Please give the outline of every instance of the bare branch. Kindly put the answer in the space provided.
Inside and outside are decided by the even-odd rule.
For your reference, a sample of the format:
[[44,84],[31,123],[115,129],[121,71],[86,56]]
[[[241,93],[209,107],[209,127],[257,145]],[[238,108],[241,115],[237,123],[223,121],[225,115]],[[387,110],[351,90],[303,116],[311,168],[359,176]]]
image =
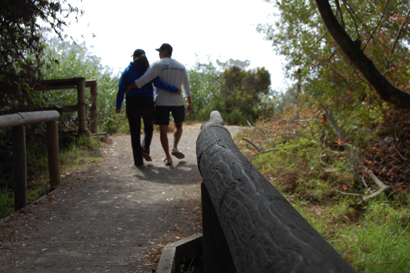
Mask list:
[[383,100],[391,103],[400,108],[410,108],[410,94],[392,85],[380,72],[369,58],[362,52],[360,47],[357,46],[346,32],[341,26],[334,15],[328,0],[316,0],[317,5],[322,18],[326,26],[333,37],[342,49],[350,61],[355,65],[374,88]]
[[400,158],[406,161],[410,160],[401,155],[401,154],[395,147],[391,147],[388,149],[392,149],[395,150],[397,154],[398,154]]
[[[386,185],[380,180],[379,180],[373,172],[373,171],[369,169],[366,167],[365,166],[365,170],[373,181],[381,188],[390,188],[390,187]],[[363,163],[362,165],[364,166]]]
[[363,197],[359,194],[351,193],[343,192],[338,190],[336,191],[344,195],[355,196],[362,198]]
[[[357,158],[353,153],[353,152],[349,145],[347,145],[342,134],[340,129],[338,126],[336,121],[327,108],[321,103],[320,103],[323,109],[325,110],[326,114],[331,121],[336,130],[339,137],[343,142],[343,144],[345,148],[346,149],[352,153],[352,156],[355,163],[355,168],[358,174],[357,165],[358,164],[362,165],[365,169],[366,172],[373,181],[377,184],[380,189],[377,193],[371,194],[373,195],[368,196],[366,200],[373,198],[379,195],[383,192],[390,187],[386,185],[380,180],[377,177],[373,172],[373,171],[369,169],[359,160]],[[362,179],[364,186],[368,188],[368,187],[364,180]],[[365,200],[366,197],[362,199]]]
[[390,53],[390,57],[391,57],[394,51],[400,36],[406,24],[406,22],[407,22],[410,15],[410,10],[407,14],[407,15],[398,33],[397,34],[396,38],[391,51]]
[[340,15],[341,24],[344,29],[345,27],[345,25],[343,16],[340,6],[339,0],[334,1],[336,2],[336,8],[337,6],[336,14],[336,16],[338,12]]
[[242,139],[248,142],[249,143],[259,151],[257,152],[262,152],[262,150],[261,150],[250,140],[244,137]]
[[374,198],[378,196],[391,187],[383,187],[385,188],[380,188],[379,190],[372,194],[363,198],[363,202],[367,201]]
[[366,188],[370,188],[369,187],[366,182],[363,176],[361,176],[362,181]]
[[[323,103],[320,103],[320,104],[324,110],[326,115],[329,119],[333,125],[344,147],[351,155],[353,161],[354,169],[356,174],[359,174],[359,171],[357,167],[358,165],[358,160],[356,156],[355,156],[352,148],[347,144],[341,131],[336,121],[330,111],[325,107]],[[365,185],[363,186],[368,187],[366,183],[363,184]]]

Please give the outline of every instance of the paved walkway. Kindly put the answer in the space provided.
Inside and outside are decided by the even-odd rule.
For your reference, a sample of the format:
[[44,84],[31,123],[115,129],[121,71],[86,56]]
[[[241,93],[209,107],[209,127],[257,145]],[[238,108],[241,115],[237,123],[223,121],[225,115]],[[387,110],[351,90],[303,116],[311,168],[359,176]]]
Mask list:
[[[179,149],[187,156],[181,160],[173,158],[174,164],[170,167],[165,166],[163,161],[164,157],[158,134],[154,134],[151,154],[154,160],[138,168],[133,166],[132,154],[129,135],[111,137],[103,152],[103,160],[87,170],[69,174],[62,181],[62,185],[52,194],[18,212],[10,219],[0,224],[0,272],[40,272],[44,273],[69,272],[155,272],[164,245],[201,232],[200,183],[202,179],[197,168],[196,159],[196,141],[201,125],[190,125],[185,128]],[[234,135],[239,127],[228,127]],[[172,133],[168,136],[172,141]]]

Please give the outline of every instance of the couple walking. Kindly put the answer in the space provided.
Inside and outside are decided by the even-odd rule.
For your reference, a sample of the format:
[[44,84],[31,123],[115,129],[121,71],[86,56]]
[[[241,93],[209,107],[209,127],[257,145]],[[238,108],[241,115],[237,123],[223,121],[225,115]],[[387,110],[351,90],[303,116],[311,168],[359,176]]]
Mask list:
[[[124,71],[120,79],[116,102],[116,112],[120,114],[122,105],[125,95],[126,99],[126,112],[130,128],[132,146],[135,167],[143,165],[143,158],[147,161],[152,161],[150,155],[150,146],[153,134],[153,121],[160,126],[160,140],[166,156],[164,162],[166,166],[170,166],[172,162],[171,154],[179,159],[184,158],[184,154],[178,150],[178,144],[183,131],[182,124],[185,119],[185,109],[184,98],[181,92],[181,86],[183,86],[183,92],[188,102],[187,110],[190,115],[192,112],[191,95],[189,82],[185,66],[171,58],[173,49],[171,45],[165,43],[158,48],[160,60],[156,61],[150,66],[144,50],[140,49],[135,50],[133,56],[133,61]],[[175,126],[173,147],[171,153],[169,151],[168,133],[169,117],[170,112],[174,120]],[[142,117],[144,124],[144,137],[141,146],[140,134]],[[153,84],[156,88],[156,94],[154,103]]]

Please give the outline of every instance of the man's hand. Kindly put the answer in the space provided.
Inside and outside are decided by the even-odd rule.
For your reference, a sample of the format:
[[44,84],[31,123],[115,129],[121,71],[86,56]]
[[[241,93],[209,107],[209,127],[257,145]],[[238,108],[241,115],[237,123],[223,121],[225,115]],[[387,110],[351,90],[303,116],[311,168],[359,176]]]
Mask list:
[[192,114],[193,110],[192,102],[191,101],[191,97],[189,96],[188,98],[187,96],[188,106],[187,108],[188,114]]
[[121,109],[116,109],[116,113],[119,114],[121,113]]
[[192,104],[188,104],[187,110],[188,112],[188,114],[192,114],[193,110]]
[[128,94],[132,88],[136,88],[137,87],[135,83],[135,82],[131,84],[126,87],[125,93]]
[[180,95],[181,93],[181,88],[179,88],[177,94]]

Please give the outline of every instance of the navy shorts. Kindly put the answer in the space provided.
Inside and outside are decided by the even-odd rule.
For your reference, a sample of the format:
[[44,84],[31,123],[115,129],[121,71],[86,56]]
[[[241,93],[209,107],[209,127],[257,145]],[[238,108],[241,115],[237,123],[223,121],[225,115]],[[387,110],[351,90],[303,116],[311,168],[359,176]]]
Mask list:
[[155,110],[155,124],[160,125],[169,125],[169,120],[170,116],[169,113],[172,113],[172,116],[175,123],[176,124],[182,123],[185,119],[185,106],[160,106],[156,105]]

